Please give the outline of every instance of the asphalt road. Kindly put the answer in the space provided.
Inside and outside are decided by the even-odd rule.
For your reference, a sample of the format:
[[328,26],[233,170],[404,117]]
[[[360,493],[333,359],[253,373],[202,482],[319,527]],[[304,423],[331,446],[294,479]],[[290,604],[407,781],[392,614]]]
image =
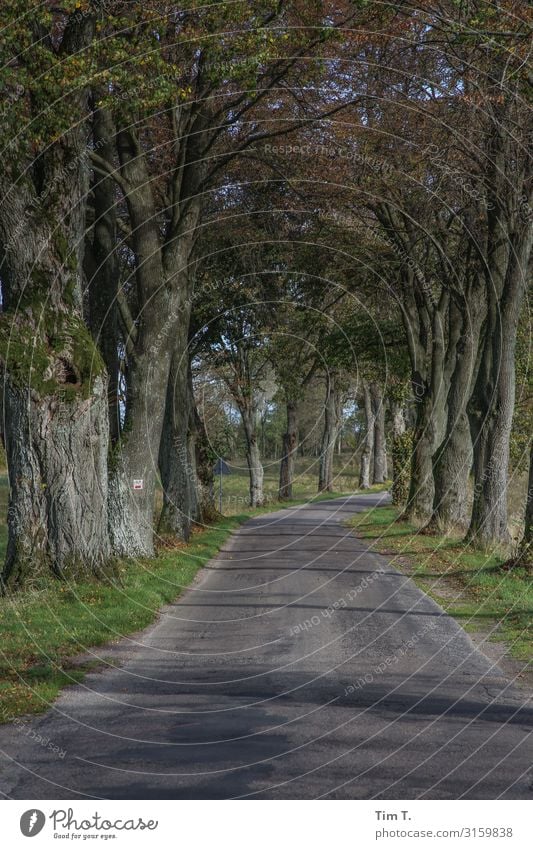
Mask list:
[[[48,713],[23,725],[0,727],[1,768],[0,789],[5,797],[30,799],[99,798],[113,799],[329,798],[394,799],[419,798],[533,798],[531,767],[533,712],[525,697],[475,646],[458,624],[383,557],[367,551],[365,540],[357,540],[343,523],[351,514],[378,502],[384,496],[356,496],[263,515],[245,523],[176,603],[167,607],[156,625],[113,649],[114,666],[88,675],[82,684],[67,688]],[[111,649],[101,648],[100,655],[109,659]]]

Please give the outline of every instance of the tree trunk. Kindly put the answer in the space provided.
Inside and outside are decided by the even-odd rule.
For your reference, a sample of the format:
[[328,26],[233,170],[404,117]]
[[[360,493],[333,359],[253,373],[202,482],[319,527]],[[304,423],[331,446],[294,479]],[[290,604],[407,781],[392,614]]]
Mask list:
[[361,456],[359,482],[359,489],[367,489],[371,486],[371,481],[374,457],[374,449],[375,427],[374,412],[369,384],[365,380],[363,384],[366,433],[364,440],[364,446]]
[[405,504],[409,491],[411,456],[411,432],[407,430],[405,410],[405,403],[393,397],[390,402],[392,441],[391,457],[392,461],[392,481],[391,492],[393,504],[397,506]]
[[54,395],[40,396],[32,387],[16,386],[8,378],[4,388],[4,413],[6,425],[6,452],[10,481],[7,553],[2,586],[15,589],[51,572],[65,579],[80,579],[99,573],[110,556],[106,510],[106,467],[108,436],[106,378],[103,372],[93,379],[90,394],[70,394],[63,399],[60,388]]
[[449,320],[455,323],[460,330],[455,341],[455,363],[451,377],[447,400],[447,417],[445,434],[433,457],[433,469],[435,485],[433,512],[430,524],[431,529],[444,532],[468,526],[468,480],[472,463],[472,442],[467,412],[467,407],[472,389],[472,379],[474,374],[479,343],[479,334],[483,317],[483,299],[476,291],[466,298],[461,310],[453,309]]
[[516,555],[508,564],[514,567],[518,566],[525,568],[529,573],[533,573],[533,440],[530,445],[529,473],[528,478],[528,487],[526,497],[526,505],[524,521],[524,532]]
[[[69,578],[89,575],[104,567],[110,556],[106,517],[106,459],[108,446],[107,379],[104,364],[82,320],[82,275],[86,201],[89,183],[86,141],[86,92],[79,90],[72,95],[72,129],[57,143],[52,143],[33,165],[33,177],[20,178],[26,166],[18,162],[19,174],[15,177],[8,158],[0,163],[0,241],[3,247],[2,268],[3,313],[0,322],[0,358],[2,369],[6,452],[9,478],[8,543],[2,588],[18,588],[47,573]],[[94,31],[94,18],[66,26],[62,47],[73,54],[89,45]]]
[[178,287],[174,285],[174,278],[186,265],[185,258],[172,254],[167,260],[163,251],[147,163],[137,139],[131,131],[120,131],[117,136],[121,178],[125,183],[125,193],[132,230],[132,244],[137,258],[135,272],[138,313],[131,322],[126,339],[126,347],[129,352],[126,376],[126,407],[123,431],[113,451],[109,481],[109,525],[112,548],[117,555],[135,557],[152,556],[154,552],[153,531],[158,458],[166,404],[168,383],[173,345],[172,341],[179,323]]
[[250,506],[255,507],[262,506],[264,501],[263,484],[264,471],[262,466],[259,448],[255,436],[253,436],[247,446],[246,457],[249,469],[250,485]]
[[390,404],[392,422],[391,426],[393,438],[400,437],[406,430],[406,426],[405,407],[403,402],[394,400]]
[[[44,285],[25,291],[16,311],[10,309],[1,316],[0,342],[4,387],[5,442],[10,487],[8,521],[8,548],[3,580],[4,586],[19,587],[48,571],[65,577],[86,576],[104,566],[110,555],[106,518],[106,460],[108,447],[107,378],[103,362],[81,318],[81,281],[77,273],[77,263],[72,257],[67,265],[47,244],[38,246],[34,262],[35,276]],[[19,270],[24,268],[29,253],[20,244],[17,264],[7,268],[14,293]],[[36,243],[28,240],[28,247]]]
[[[117,252],[117,224],[116,185],[112,177],[93,176],[92,194],[94,199],[94,220],[91,231],[86,243],[84,266],[88,289],[88,323],[93,337],[102,355],[107,370],[109,383],[108,390],[110,435],[111,445],[115,445],[120,433],[119,382],[119,367],[118,350],[119,334],[117,304],[120,282],[119,262]],[[97,109],[93,124],[93,143],[99,156],[112,166],[115,149],[114,142],[115,128],[108,112]]]
[[[526,504],[524,530],[522,541],[522,548],[528,550],[531,556],[531,546],[533,542],[533,442],[532,440],[530,448],[529,475],[528,478],[528,487],[526,499]],[[528,563],[532,563],[530,559]]]
[[432,458],[436,442],[434,425],[435,405],[430,386],[425,384],[424,393],[419,399],[416,409],[416,420],[413,438],[411,461],[411,475],[408,501],[404,517],[408,520],[427,522],[431,516],[434,497],[434,486]]
[[189,384],[189,395],[192,405],[194,428],[194,444],[198,491],[197,498],[199,514],[198,521],[205,523],[211,522],[216,518],[217,514],[214,498],[214,476],[213,467],[216,456],[210,444],[204,421],[197,408],[194,393],[192,373],[189,362],[188,380]]
[[279,500],[287,500],[293,498],[293,491],[294,469],[298,443],[298,415],[296,403],[293,401],[287,401],[286,405],[287,423],[287,427],[283,437],[283,452],[280,465]]
[[383,395],[377,383],[373,382],[370,388],[374,420],[374,457],[373,480],[373,484],[381,484],[385,482],[387,478],[387,459],[385,429],[385,411]]
[[110,463],[109,488],[109,527],[113,551],[120,556],[141,557],[154,555],[153,532],[158,457],[166,400],[170,354],[165,350],[151,356],[147,350],[144,354],[138,353],[128,375],[126,415],[123,432],[113,451]]
[[242,418],[246,442],[246,458],[249,471],[249,475],[250,485],[249,489],[250,495],[250,506],[255,507],[262,506],[264,501],[263,486],[263,480],[264,474],[257,437],[258,426],[258,418],[257,411],[253,403],[243,405],[241,398],[240,410]]
[[174,349],[168,384],[164,422],[159,455],[159,465],[163,490],[163,505],[158,528],[159,534],[172,535],[184,540],[188,540],[192,524],[199,518],[198,490],[194,438],[194,426],[192,405],[195,401],[191,398],[188,375],[189,367],[189,356],[187,347],[188,321],[184,320],[179,328]]
[[515,354],[518,320],[529,280],[528,274],[533,240],[533,228],[530,216],[506,218],[507,210],[502,207],[500,197],[493,195],[493,210],[490,214],[487,289],[488,309],[481,359],[474,390],[469,406],[469,418],[474,448],[474,497],[471,521],[467,538],[484,546],[507,545],[510,541],[508,529],[507,494],[510,441],[515,395]]
[[444,430],[446,418],[447,385],[444,366],[446,353],[445,336],[446,316],[449,304],[449,293],[443,289],[438,306],[434,308],[432,319],[431,364],[427,380],[415,370],[412,380],[414,396],[417,403],[416,418],[413,440],[410,487],[408,501],[403,518],[411,521],[427,523],[432,515],[434,495],[433,456],[436,446],[440,444]]
[[[527,141],[531,136],[530,116],[524,114],[518,87],[509,90],[500,83],[507,78],[507,65],[503,59],[494,65],[490,80],[500,80],[498,92],[505,91],[491,111],[485,139],[486,157],[487,216],[484,263],[486,280],[487,315],[479,368],[469,408],[469,417],[474,448],[474,501],[467,539],[489,548],[508,544],[510,540],[508,531],[507,496],[510,438],[515,396],[515,372],[514,363],[518,321],[523,301],[530,279],[533,221],[531,214],[532,192],[530,157]],[[506,123],[511,116],[513,131]]]
[[481,366],[469,408],[469,418],[474,449],[474,495],[471,520],[467,538],[486,547],[493,545],[507,545],[510,540],[508,529],[507,496],[509,449],[515,390],[514,355],[516,334],[497,304],[493,303],[490,308]]
[[327,375],[327,388],[324,412],[324,427],[321,445],[318,488],[318,492],[333,492],[333,464],[335,445],[341,418],[341,397],[337,385],[337,376],[331,372]]

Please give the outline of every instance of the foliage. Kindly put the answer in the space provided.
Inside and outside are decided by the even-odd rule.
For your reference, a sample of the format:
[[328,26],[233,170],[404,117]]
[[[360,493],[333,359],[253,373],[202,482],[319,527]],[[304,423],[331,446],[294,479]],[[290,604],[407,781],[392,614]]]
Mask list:
[[409,429],[402,434],[395,436],[392,441],[393,478],[391,494],[394,505],[404,505],[407,501],[409,493],[411,459],[413,444],[413,431]]

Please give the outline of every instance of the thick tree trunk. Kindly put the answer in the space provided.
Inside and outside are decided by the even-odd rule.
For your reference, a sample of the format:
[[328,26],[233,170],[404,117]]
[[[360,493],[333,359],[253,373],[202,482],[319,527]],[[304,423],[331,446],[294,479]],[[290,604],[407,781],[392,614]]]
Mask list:
[[446,317],[449,304],[449,293],[443,289],[437,306],[433,311],[431,331],[431,366],[426,380],[420,373],[414,371],[412,380],[414,396],[416,400],[416,421],[413,438],[410,489],[404,518],[410,521],[427,523],[432,516],[434,496],[433,455],[437,446],[442,440],[446,419],[447,381],[445,370],[446,347],[445,342]]
[[[44,243],[34,259],[35,276],[44,284],[29,291],[22,287],[17,311],[8,309],[2,316],[0,332],[1,357],[3,366],[5,437],[10,489],[8,519],[8,546],[3,586],[20,587],[50,569],[57,575],[72,577],[93,572],[104,565],[110,554],[106,517],[106,461],[108,445],[107,380],[104,364],[81,318],[81,283],[74,258],[67,264]],[[8,269],[13,295],[21,268],[23,274],[30,255],[21,243],[17,262]],[[27,247],[31,250],[36,244],[28,239]]]
[[433,511],[430,526],[437,531],[446,532],[467,527],[469,501],[468,494],[468,480],[472,462],[472,443],[467,414],[463,411],[456,415],[454,428],[446,435],[446,442],[439,447],[434,458],[434,479],[435,483]]
[[471,520],[467,538],[486,547],[493,545],[507,545],[510,541],[508,529],[507,493],[510,439],[515,389],[514,352],[516,337],[497,304],[493,303],[490,308],[482,363],[469,407],[469,416],[474,452],[474,494]]
[[406,424],[405,407],[403,402],[395,400],[393,400],[390,405],[391,417],[391,427],[393,439],[402,436],[406,429]]
[[390,403],[392,440],[392,449],[391,453],[392,465],[392,481],[391,492],[393,504],[397,506],[405,504],[408,495],[410,479],[411,439],[412,434],[407,430],[405,405],[403,401],[393,398]]
[[[8,158],[0,162],[0,242],[3,246],[2,279],[3,313],[0,322],[0,358],[2,369],[6,451],[9,477],[8,546],[2,582],[4,589],[28,585],[49,571],[66,578],[86,576],[105,567],[110,555],[106,516],[107,485],[106,464],[108,444],[107,379],[104,364],[82,320],[82,275],[86,201],[89,183],[86,141],[86,92],[79,90],[71,95],[72,129],[57,143],[52,143],[27,172],[25,163],[18,163],[16,176]],[[73,54],[89,45],[94,31],[94,20],[91,16],[77,25],[70,20],[63,37],[62,50]]]
[[528,486],[526,498],[526,505],[524,525],[524,531],[522,539],[522,548],[527,549],[531,558],[531,548],[533,541],[533,440],[530,447]]
[[[479,368],[468,412],[474,449],[474,497],[471,521],[466,538],[488,548],[509,544],[507,497],[510,438],[515,396],[515,371],[514,364],[517,329],[521,307],[530,280],[533,222],[531,215],[532,194],[530,152],[526,141],[531,135],[530,119],[521,107],[519,88],[509,90],[500,84],[498,91],[506,91],[496,102],[486,136],[487,205],[485,273],[488,309]],[[491,80],[507,80],[507,65],[503,60],[495,63]],[[513,131],[508,130],[507,122],[511,116]]]
[[264,501],[263,484],[264,472],[261,460],[258,442],[255,434],[250,437],[247,444],[246,457],[249,470],[250,486],[250,506],[255,507],[262,506]]
[[199,519],[199,498],[196,465],[193,411],[192,407],[194,400],[191,396],[188,376],[189,366],[189,357],[187,347],[188,321],[183,321],[176,338],[168,384],[165,413],[159,456],[159,465],[163,490],[163,505],[159,523],[158,532],[163,535],[172,535],[184,540],[188,540],[192,524]]
[[[241,396],[239,406],[243,423],[246,442],[246,457],[249,473],[249,480],[250,506],[254,507],[262,506],[264,501],[263,484],[264,472],[258,442],[258,412],[254,403],[249,401],[246,403],[244,396]],[[251,392],[247,397],[251,398]]]
[[113,551],[120,556],[150,556],[154,555],[153,532],[158,457],[166,400],[170,355],[168,351],[162,351],[157,355],[137,355],[128,378],[126,418],[123,432],[111,455],[109,481],[109,529]]
[[327,379],[327,388],[324,412],[324,427],[321,445],[318,488],[318,492],[333,492],[333,464],[335,447],[341,416],[341,397],[337,385],[337,376],[333,373],[329,373]]
[[426,521],[431,514],[434,495],[434,487],[432,461],[433,445],[433,439],[428,431],[430,418],[427,409],[427,402],[417,407],[417,416],[412,445],[410,485],[407,506],[404,518]]
[[113,452],[109,480],[109,527],[113,551],[120,556],[152,556],[154,552],[153,532],[158,459],[166,402],[174,335],[179,324],[178,293],[174,279],[186,266],[186,257],[179,255],[178,249],[168,256],[163,250],[147,163],[138,141],[131,131],[120,131],[116,139],[132,231],[132,242],[137,258],[135,278],[139,310],[127,332],[128,363],[126,377],[126,410],[123,430]]
[[189,386],[189,395],[192,405],[194,428],[194,443],[198,490],[197,498],[199,511],[198,520],[204,523],[208,523],[216,518],[217,514],[214,497],[214,475],[213,468],[216,457],[215,453],[211,447],[204,421],[198,410],[194,395],[192,371],[189,364],[188,378]]
[[533,237],[531,218],[513,222],[514,232],[510,232],[511,224],[505,221],[505,213],[499,206],[500,200],[495,196],[491,223],[494,240],[490,244],[487,265],[491,273],[487,278],[488,310],[480,365],[469,408],[469,418],[474,448],[474,498],[471,520],[467,538],[486,547],[509,544],[507,497],[510,439],[515,397],[515,351],[518,321],[529,278],[528,273]]
[[526,497],[526,506],[524,520],[524,529],[521,541],[516,555],[511,561],[509,565],[524,567],[529,573],[533,573],[533,439],[530,446],[528,485]]
[[365,434],[363,450],[361,456],[359,480],[359,489],[368,489],[371,484],[374,456],[375,421],[370,388],[368,383],[365,380],[363,385],[366,434]]
[[432,389],[426,384],[424,395],[420,399],[416,408],[416,420],[413,438],[411,461],[411,475],[408,501],[404,518],[420,522],[427,522],[431,518],[434,498],[434,485],[432,457],[438,440],[437,419],[444,409],[444,400],[441,392],[440,396],[433,397]]
[[480,329],[484,314],[482,297],[475,290],[464,302],[462,310],[454,309],[450,318],[460,329],[454,344],[455,352],[455,362],[448,392],[446,429],[444,436],[433,457],[433,469],[435,485],[433,512],[430,524],[431,528],[445,532],[467,526],[469,515],[468,481],[472,463],[472,441],[467,412],[467,407],[472,389],[472,380],[475,373]]
[[166,187],[170,204],[163,237],[150,160],[134,127],[119,130],[115,139],[121,169],[117,178],[127,204],[131,228],[131,246],[136,256],[135,281],[137,312],[133,319],[121,308],[121,318],[127,324],[126,345],[128,360],[126,378],[126,411],[123,431],[115,449],[109,484],[109,516],[110,534],[114,551],[125,556],[153,555],[153,528],[158,459],[167,402],[169,376],[176,333],[188,332],[188,272],[191,250],[196,236],[202,196],[199,191],[206,165],[198,153],[209,116],[203,111],[184,108],[174,112],[176,138],[174,149],[177,155]]
[[387,478],[387,456],[385,430],[385,409],[383,395],[378,384],[373,382],[370,388],[374,420],[374,455],[373,480],[373,484],[381,484],[385,482]]
[[[119,364],[118,351],[119,333],[117,307],[117,298],[126,297],[119,292],[119,263],[117,251],[117,224],[116,185],[112,177],[104,177],[94,174],[92,192],[94,203],[94,221],[86,245],[84,265],[88,288],[88,323],[93,337],[102,355],[108,374],[109,423],[111,444],[115,445],[120,433],[119,382]],[[101,158],[113,166],[115,149],[114,142],[115,130],[110,116],[106,111],[98,110],[95,114],[93,125],[93,138],[95,149]]]
[[279,495],[279,500],[287,500],[292,498],[293,494],[294,469],[298,443],[298,417],[297,406],[294,401],[286,401],[287,428],[283,436],[283,441],[282,456],[280,466]]
[[8,378],[4,393],[4,413],[6,425],[6,451],[10,481],[7,554],[2,584],[9,588],[32,585],[35,580],[51,572],[64,579],[80,579],[100,572],[110,555],[106,512],[108,423],[107,418],[106,377],[103,373],[93,378],[90,394],[73,393],[63,400],[60,388],[54,395],[40,396],[32,387],[16,386]]

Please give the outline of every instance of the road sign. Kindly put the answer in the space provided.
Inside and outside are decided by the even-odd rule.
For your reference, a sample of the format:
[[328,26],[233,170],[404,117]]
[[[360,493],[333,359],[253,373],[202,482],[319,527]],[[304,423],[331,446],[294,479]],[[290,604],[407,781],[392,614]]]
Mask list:
[[219,457],[213,469],[214,475],[219,475],[219,512],[222,513],[222,476],[231,474],[229,467],[223,459]]
[[230,468],[227,464],[222,458],[218,458],[218,459],[214,467],[213,471],[215,475],[227,475],[231,474]]

